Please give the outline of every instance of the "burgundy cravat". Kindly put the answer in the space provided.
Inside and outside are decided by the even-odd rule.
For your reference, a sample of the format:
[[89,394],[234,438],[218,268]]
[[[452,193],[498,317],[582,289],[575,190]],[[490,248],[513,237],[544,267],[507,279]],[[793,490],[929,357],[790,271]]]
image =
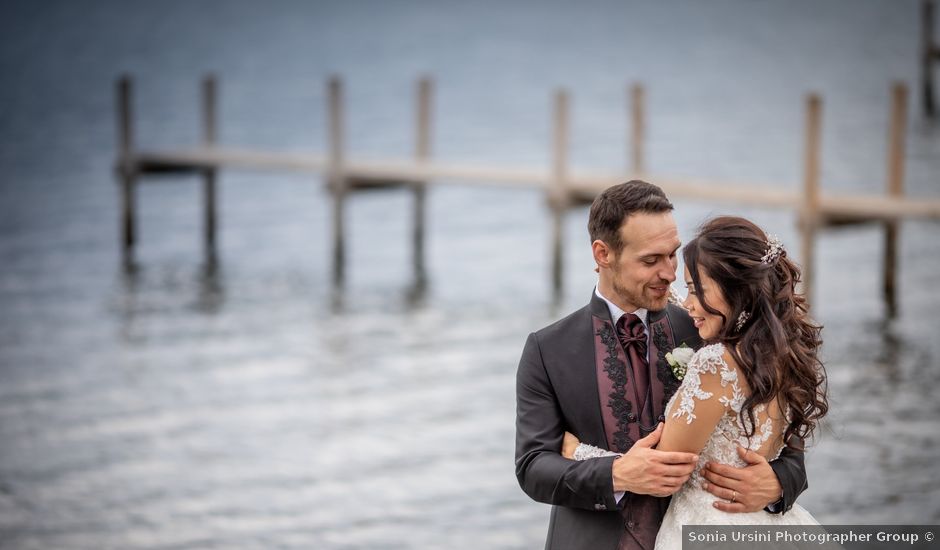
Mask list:
[[617,334],[631,365],[636,387],[636,394],[640,402],[634,404],[639,412],[645,408],[649,385],[649,370],[647,356],[647,338],[643,322],[636,314],[626,313],[617,321]]

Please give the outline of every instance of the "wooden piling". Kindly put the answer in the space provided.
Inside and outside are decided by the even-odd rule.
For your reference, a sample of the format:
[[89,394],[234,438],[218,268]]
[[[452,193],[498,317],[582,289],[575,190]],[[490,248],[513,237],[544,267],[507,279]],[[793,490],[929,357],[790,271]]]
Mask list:
[[631,128],[630,149],[631,167],[633,174],[637,177],[645,172],[644,155],[645,119],[645,95],[643,86],[639,83],[632,85],[629,93],[632,117],[630,123]]
[[[901,198],[904,193],[903,189],[907,102],[907,87],[902,83],[895,83],[892,89],[892,107],[888,140],[889,144],[888,152],[887,189],[888,196],[892,198]],[[896,219],[884,222],[885,236],[883,271],[883,293],[887,317],[892,319],[897,317],[898,309],[896,288],[897,275],[899,223]]]
[[807,300],[807,304],[811,307],[813,295],[813,286],[815,282],[815,237],[821,223],[819,183],[820,165],[821,100],[817,94],[810,94],[806,101],[806,138],[804,154],[804,193],[800,219],[802,275],[802,291]]
[[[413,244],[413,264],[416,290],[420,291],[426,287],[427,281],[425,258],[426,197],[427,193],[427,182],[420,182],[412,185],[414,191],[413,226],[412,236]],[[423,164],[429,160],[431,152],[431,124],[432,80],[428,77],[424,77],[419,80],[417,89],[416,130],[415,160],[418,165]]]
[[[217,261],[217,184],[217,171],[215,167],[203,169],[203,216],[204,250],[207,268],[215,268]],[[217,136],[217,81],[214,75],[207,75],[204,79],[202,85],[203,142],[206,147],[211,148],[216,144]]]
[[344,286],[345,272],[345,260],[344,205],[347,192],[347,181],[344,171],[343,144],[343,130],[344,126],[343,115],[342,83],[339,77],[333,76],[328,82],[328,113],[329,123],[328,132],[329,154],[328,181],[333,200],[333,285],[338,288]]
[[935,115],[933,63],[939,52],[934,44],[934,7],[933,0],[922,0],[921,9],[921,73],[922,103],[924,114],[931,118]]
[[563,285],[563,232],[564,212],[567,205],[566,194],[568,163],[567,155],[568,123],[568,93],[564,90],[558,90],[555,95],[553,108],[553,155],[552,180],[548,191],[549,205],[552,212],[552,282],[553,298],[557,304],[561,300]]
[[132,103],[133,84],[130,75],[124,75],[117,82],[117,93],[118,129],[120,153],[118,169],[121,191],[121,241],[122,259],[125,269],[132,268],[134,259],[134,247],[136,240],[135,196],[136,186],[136,167],[132,165],[131,160],[134,150],[133,136]]

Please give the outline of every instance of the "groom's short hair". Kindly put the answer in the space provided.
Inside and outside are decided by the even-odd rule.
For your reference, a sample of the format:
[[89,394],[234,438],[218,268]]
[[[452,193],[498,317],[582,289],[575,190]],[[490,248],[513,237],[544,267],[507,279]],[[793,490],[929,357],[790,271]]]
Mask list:
[[620,228],[630,215],[637,213],[660,213],[673,211],[673,206],[664,193],[658,186],[639,180],[633,180],[607,188],[595,198],[590,209],[588,228],[591,241],[602,240],[617,253],[624,246],[620,236]]

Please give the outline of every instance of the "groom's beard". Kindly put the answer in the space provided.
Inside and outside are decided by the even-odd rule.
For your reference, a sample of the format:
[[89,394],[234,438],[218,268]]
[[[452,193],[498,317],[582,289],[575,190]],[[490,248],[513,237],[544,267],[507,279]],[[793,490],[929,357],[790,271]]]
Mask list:
[[[661,311],[666,308],[668,301],[669,293],[662,297],[654,296],[653,291],[644,285],[639,293],[629,290],[619,283],[619,273],[615,271],[612,283],[612,287],[615,293],[619,296],[623,303],[631,304],[639,308],[644,308],[651,312]],[[669,287],[669,281],[663,281],[659,284]]]

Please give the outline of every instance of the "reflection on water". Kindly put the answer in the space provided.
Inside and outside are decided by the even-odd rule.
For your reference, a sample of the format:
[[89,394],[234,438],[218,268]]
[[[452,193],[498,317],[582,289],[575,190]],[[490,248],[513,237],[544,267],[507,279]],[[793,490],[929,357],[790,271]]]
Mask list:
[[[499,283],[484,283],[465,300],[431,288],[424,305],[411,304],[406,284],[377,293],[363,288],[347,289],[342,310],[330,311],[331,291],[309,287],[314,273],[290,272],[289,261],[277,269],[254,269],[234,261],[235,267],[209,274],[197,267],[145,266],[128,276],[115,271],[111,298],[89,295],[81,307],[88,314],[106,307],[98,322],[83,324],[67,310],[61,319],[25,318],[27,327],[45,326],[54,341],[6,342],[0,392],[0,526],[4,548],[38,548],[218,546],[223,547],[467,547],[526,548],[540,545],[547,522],[547,508],[527,500],[513,477],[514,368],[527,332],[556,318],[545,297],[533,293],[516,301],[481,299]],[[833,411],[809,456],[811,489],[800,502],[826,522],[935,522],[940,514],[936,462],[939,403],[930,384],[939,361],[933,326],[917,321],[928,313],[922,297],[905,295],[902,319],[889,325],[868,314],[832,321],[822,312]],[[584,297],[572,295],[561,307],[575,309]],[[586,269],[577,284],[590,293],[590,275]],[[449,289],[449,281],[439,277],[431,282]]]
[[900,380],[901,373],[899,365],[901,347],[903,342],[901,338],[895,334],[893,321],[889,320],[885,320],[877,323],[872,332],[880,337],[880,352],[877,357],[875,363],[884,370],[887,380],[895,386]]

